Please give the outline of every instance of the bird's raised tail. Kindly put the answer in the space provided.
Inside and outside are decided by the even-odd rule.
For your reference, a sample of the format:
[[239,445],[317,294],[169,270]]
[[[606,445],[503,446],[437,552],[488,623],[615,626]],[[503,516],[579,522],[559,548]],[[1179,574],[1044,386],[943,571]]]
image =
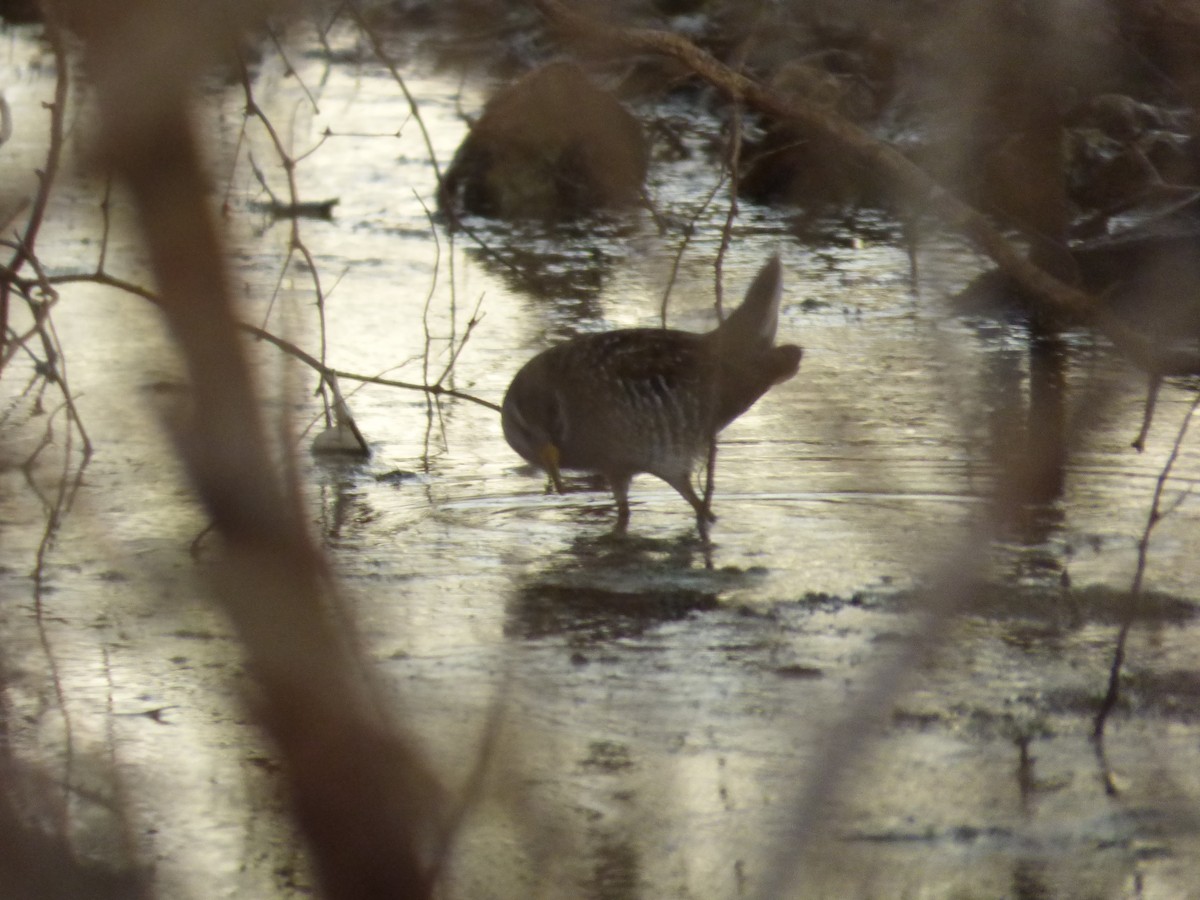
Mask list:
[[748,289],[741,305],[728,316],[715,332],[721,345],[723,353],[750,354],[763,351],[773,345],[776,333],[782,289],[782,267],[778,254],[773,254],[761,268]]

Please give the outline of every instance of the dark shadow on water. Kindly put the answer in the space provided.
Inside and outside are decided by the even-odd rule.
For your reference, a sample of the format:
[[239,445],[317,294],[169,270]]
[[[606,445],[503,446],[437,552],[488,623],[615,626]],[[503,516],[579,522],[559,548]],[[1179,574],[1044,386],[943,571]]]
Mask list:
[[[647,572],[679,576],[692,571],[695,567],[704,563],[707,547],[689,524],[672,537],[660,538],[652,537],[632,531],[624,534],[617,534],[610,531],[598,534],[580,534],[573,539],[567,551],[565,568],[582,567],[609,574],[624,572],[635,578],[644,577]],[[615,521],[615,508],[606,508],[601,512]],[[690,517],[682,520],[690,523]]]
[[557,635],[569,635],[577,642],[594,643],[637,636],[665,622],[685,619],[694,612],[710,611],[718,607],[717,595],[684,590],[651,590],[635,593],[625,593],[581,586],[571,587],[549,584],[533,584],[518,590],[510,607],[505,630],[506,636],[527,639],[534,639]]
[[640,860],[637,848],[633,843],[620,835],[613,835],[600,832],[595,837],[595,856],[591,881],[585,887],[585,896],[594,900],[634,900],[643,896],[640,884]]
[[591,643],[641,635],[658,625],[719,608],[722,594],[761,578],[762,570],[729,568],[715,571],[707,567],[707,545],[694,535],[664,540],[632,535],[578,536],[560,559],[519,585],[509,605],[506,635],[522,639],[534,639],[557,635],[571,636],[573,643]]
[[[1006,581],[974,584],[967,592],[968,601],[963,611],[968,615],[1000,622],[1036,623],[1057,629],[1070,630],[1089,625],[1119,625],[1130,615],[1134,621],[1172,625],[1182,625],[1196,618],[1200,608],[1195,601],[1165,593],[1150,591],[1143,593],[1135,610],[1129,610],[1129,592],[1105,586],[1090,586],[1065,590],[1045,587],[1016,585]],[[903,608],[914,601],[914,594],[901,591],[884,598]]]
[[[1200,675],[1189,670],[1176,669],[1158,672],[1148,668],[1133,668],[1123,680],[1121,695],[1114,709],[1119,716],[1134,719],[1152,718],[1187,724],[1200,723]],[[1081,688],[1064,688],[1045,692],[1044,702],[1050,711],[1064,714],[1093,715],[1101,700],[1095,689]]]

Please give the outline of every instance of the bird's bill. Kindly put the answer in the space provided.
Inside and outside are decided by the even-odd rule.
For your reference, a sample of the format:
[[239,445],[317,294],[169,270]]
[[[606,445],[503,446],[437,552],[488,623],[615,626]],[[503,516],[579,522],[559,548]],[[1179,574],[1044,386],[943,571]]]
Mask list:
[[539,463],[549,475],[557,492],[561,494],[565,492],[561,478],[559,467],[560,454],[558,447],[551,443],[546,443],[539,449],[538,454]]

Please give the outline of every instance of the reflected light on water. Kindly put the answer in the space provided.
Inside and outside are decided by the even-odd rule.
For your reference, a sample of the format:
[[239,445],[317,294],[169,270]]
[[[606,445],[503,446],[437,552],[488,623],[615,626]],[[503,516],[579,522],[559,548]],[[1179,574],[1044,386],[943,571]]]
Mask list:
[[[446,875],[447,897],[554,895],[560,883],[601,897],[740,896],[760,881],[789,822],[786,806],[833,723],[910,626],[900,594],[913,587],[983,513],[998,467],[984,447],[1007,427],[1031,379],[1021,334],[950,314],[942,301],[977,271],[979,261],[952,239],[931,235],[922,249],[922,289],[911,290],[908,257],[878,221],[817,249],[793,241],[784,215],[749,207],[725,266],[725,295],[735,297],[769,251],[782,251],[786,281],[779,338],[804,345],[802,370],[726,430],[717,462],[713,548],[700,547],[686,503],[652,478],[635,480],[630,538],[611,538],[612,499],[587,485],[558,497],[508,449],[493,410],[460,401],[433,410],[420,393],[343,383],[372,458],[343,468],[299,454],[313,521],[323,530],[364,639],[403,716],[454,788],[465,784],[485,745],[494,754]],[[29,614],[29,571],[44,510],[15,467],[1,468],[6,539],[0,555],[13,708],[34,722],[21,752],[58,765],[63,741],[113,767],[124,785],[137,849],[149,856],[161,896],[299,896],[307,882],[276,792],[272,759],[239,705],[248,680],[226,625],[203,603],[206,557],[188,553],[204,526],[172,454],[168,416],[181,376],[157,314],[142,301],[90,286],[71,286],[57,325],[97,454],[49,559],[44,644]],[[1167,389],[1145,454],[1132,454],[1143,387],[1135,375],[1081,339],[1066,379],[1072,397],[1104,384],[1106,400],[1067,466],[1064,491],[1023,535],[1005,535],[989,565],[1006,590],[988,611],[963,619],[943,657],[918,673],[829,826],[829,866],[813,873],[814,896],[1005,894],[1016,876],[1054,887],[1076,876],[1102,893],[1128,876],[1143,845],[1194,875],[1195,835],[1155,805],[1147,828],[1096,793],[1082,707],[1104,681],[1112,623],[1058,585],[1127,587],[1150,493],[1188,395]],[[393,79],[374,62],[331,64],[316,54],[263,62],[254,82],[257,99],[305,158],[296,171],[304,198],[339,200],[331,220],[301,223],[327,293],[328,362],[363,375],[436,381],[480,309],[446,384],[496,403],[522,361],[553,341],[583,331],[657,323],[676,244],[644,217],[561,238],[473,222],[523,270],[509,270],[429,221],[434,179],[422,137]],[[235,267],[247,317],[311,351],[321,343],[310,276],[294,260],[281,278],[288,227],[250,210],[263,197],[245,159],[272,158],[261,132],[235,147],[244,99],[234,90],[209,96],[229,130],[213,135],[214,167],[229,178]],[[1130,783],[1130,807],[1156,804],[1162,783],[1199,798],[1194,699],[1177,693],[1174,717],[1131,719],[1111,743]],[[443,167],[485,93],[477,83],[421,70],[405,75]],[[92,266],[100,219],[92,184],[65,182],[39,250],[57,265]],[[312,374],[262,344],[252,347],[273,423],[298,434],[320,415]],[[1200,505],[1183,503],[1156,532],[1150,583],[1162,593],[1194,600],[1200,569],[1194,545]],[[669,298],[671,324],[700,331],[711,324],[713,232],[700,226]],[[1195,669],[1195,625],[1185,616],[1149,624],[1131,653],[1143,668]],[[31,75],[8,93],[18,127],[7,165],[28,175],[46,86]],[[660,205],[702,196],[710,175],[684,165],[655,178]],[[128,230],[116,226],[107,252],[123,278],[146,280]],[[1037,787],[1022,795],[1015,774],[1019,736],[1036,740]],[[1200,479],[1200,457],[1193,443],[1177,465],[1181,490]],[[40,51],[18,33],[6,53],[14,71]],[[68,739],[47,685],[57,677],[74,730]],[[1031,601],[1056,613],[1046,624],[1020,605]],[[138,713],[166,706],[163,722]]]

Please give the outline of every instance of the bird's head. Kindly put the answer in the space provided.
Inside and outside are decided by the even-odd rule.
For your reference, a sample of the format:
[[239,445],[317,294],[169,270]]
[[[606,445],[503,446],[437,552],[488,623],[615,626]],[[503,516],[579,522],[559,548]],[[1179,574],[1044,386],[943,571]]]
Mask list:
[[506,440],[517,453],[529,462],[546,470],[559,494],[564,492],[560,472],[561,415],[556,396],[535,378],[525,377],[526,371],[522,370],[509,388],[502,405],[502,427]]

